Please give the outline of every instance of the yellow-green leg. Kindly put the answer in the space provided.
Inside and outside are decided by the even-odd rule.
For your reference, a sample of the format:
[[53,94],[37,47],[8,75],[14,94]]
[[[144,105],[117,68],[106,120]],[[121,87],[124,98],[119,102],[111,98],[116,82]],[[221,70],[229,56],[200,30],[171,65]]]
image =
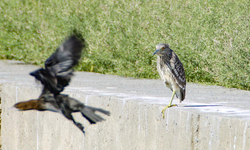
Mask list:
[[168,108],[175,106],[178,106],[175,104],[172,105],[172,102],[174,98],[176,92],[174,91],[173,91],[171,99],[169,105],[165,107],[162,111],[162,115],[164,119],[165,115],[163,114],[165,114],[165,110]]

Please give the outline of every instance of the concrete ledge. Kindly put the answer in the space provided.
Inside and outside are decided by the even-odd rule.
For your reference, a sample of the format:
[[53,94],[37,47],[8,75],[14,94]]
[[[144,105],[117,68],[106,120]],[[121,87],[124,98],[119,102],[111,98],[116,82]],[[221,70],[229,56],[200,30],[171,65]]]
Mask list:
[[166,111],[166,118],[162,119],[160,114],[162,109],[169,101],[171,93],[160,80],[150,80],[126,78],[115,76],[83,72],[77,72],[70,86],[66,88],[66,93],[90,106],[99,107],[109,110],[112,116],[106,117],[106,121],[95,125],[91,125],[78,114],[74,115],[76,120],[83,123],[85,127],[86,134],[85,136],[69,121],[63,116],[57,113],[49,112],[25,111],[27,112],[8,111],[7,109],[17,102],[38,97],[41,90],[32,77],[27,74],[38,67],[37,66],[17,64],[13,61],[9,62],[0,61],[1,70],[0,71],[0,95],[2,102],[2,127],[1,133],[3,150],[52,150],[77,149],[100,150],[142,150],[183,149],[187,150],[200,149],[242,149],[246,150],[250,148],[250,92],[233,89],[226,89],[222,87],[214,86],[205,86],[193,84],[188,84],[187,89],[187,97],[183,103]]

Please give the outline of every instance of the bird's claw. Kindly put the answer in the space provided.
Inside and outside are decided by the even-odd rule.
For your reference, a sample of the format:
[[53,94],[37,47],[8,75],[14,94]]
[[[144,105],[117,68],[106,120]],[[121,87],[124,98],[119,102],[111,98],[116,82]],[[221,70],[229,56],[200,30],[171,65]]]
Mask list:
[[81,123],[75,122],[75,125],[85,134],[84,128]]
[[172,104],[174,105],[169,105],[164,108],[161,113],[162,113],[162,117],[165,118],[165,110],[168,108],[176,106],[178,107],[178,105],[176,104]]

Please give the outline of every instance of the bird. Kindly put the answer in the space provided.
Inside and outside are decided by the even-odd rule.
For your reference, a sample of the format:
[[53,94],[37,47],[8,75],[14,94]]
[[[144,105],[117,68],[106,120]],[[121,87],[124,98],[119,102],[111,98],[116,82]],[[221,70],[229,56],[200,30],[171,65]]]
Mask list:
[[44,85],[46,85],[46,88],[56,95],[63,91],[65,87],[69,84],[70,80],[73,75],[73,70],[72,68],[77,65],[81,56],[82,51],[86,46],[84,38],[82,37],[80,33],[76,33],[78,34],[73,34],[66,39],[65,42],[60,45],[56,50],[45,62],[45,68],[40,68],[30,73],[33,76]]
[[97,111],[104,114],[109,116],[110,112],[102,109],[88,106],[85,105],[76,99],[72,98],[65,94],[61,94],[65,87],[68,86],[72,76],[73,76],[73,67],[77,65],[81,57],[82,49],[86,49],[86,44],[84,39],[80,33],[75,30],[73,34],[66,39],[57,49],[45,62],[45,68],[40,68],[30,73],[30,75],[40,82],[44,86],[40,95],[37,99],[33,99],[16,103],[12,108],[16,110],[23,111],[30,110],[47,111],[51,111],[60,113],[70,120],[84,133],[85,133],[83,125],[80,123],[75,121],[71,113],[81,112],[82,116],[86,118],[91,124],[105,120],[102,117],[94,113]]
[[61,94],[54,96],[54,94],[49,91],[49,90],[45,88],[42,93],[38,98],[39,99],[33,99],[16,103],[11,109],[14,110],[25,111],[29,110],[48,111],[56,112],[64,115],[67,119],[72,120],[75,125],[85,134],[84,127],[81,123],[75,121],[72,115],[72,113],[79,112],[81,112],[82,116],[86,118],[89,122],[91,124],[95,124],[98,122],[105,121],[102,117],[95,113],[95,112],[99,112],[109,116],[111,112],[102,109],[88,106],[85,105],[79,101],[73,98],[72,98],[65,94]]
[[172,92],[172,94],[169,105],[165,107],[162,111],[162,115],[164,119],[165,110],[170,107],[177,106],[177,104],[172,104],[175,95],[179,100],[180,104],[185,98],[186,88],[186,82],[185,71],[183,65],[178,57],[172,49],[171,50],[168,44],[161,43],[156,45],[156,50],[153,54],[153,55],[157,55],[157,69],[160,76],[168,88],[170,88]]

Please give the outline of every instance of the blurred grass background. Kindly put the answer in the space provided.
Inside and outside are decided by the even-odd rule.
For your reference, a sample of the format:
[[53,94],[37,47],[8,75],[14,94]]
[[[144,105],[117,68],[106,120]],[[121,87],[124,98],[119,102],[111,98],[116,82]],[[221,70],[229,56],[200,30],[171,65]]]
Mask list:
[[188,82],[219,85],[227,87],[250,90],[250,32],[249,28],[250,22],[250,4],[248,0],[239,0],[235,1],[221,0],[198,0],[194,1],[190,0],[185,1],[175,0],[108,0],[104,1],[96,0],[68,0],[64,1],[58,0],[0,0],[0,59],[9,59],[20,60],[33,64],[42,65],[46,58],[51,54],[70,32],[74,28],[80,30],[88,43],[88,49],[76,70],[120,75],[138,78],[159,78],[156,68],[156,57],[152,55],[155,50],[155,45],[159,43],[169,43],[171,48],[175,51],[184,65]]

